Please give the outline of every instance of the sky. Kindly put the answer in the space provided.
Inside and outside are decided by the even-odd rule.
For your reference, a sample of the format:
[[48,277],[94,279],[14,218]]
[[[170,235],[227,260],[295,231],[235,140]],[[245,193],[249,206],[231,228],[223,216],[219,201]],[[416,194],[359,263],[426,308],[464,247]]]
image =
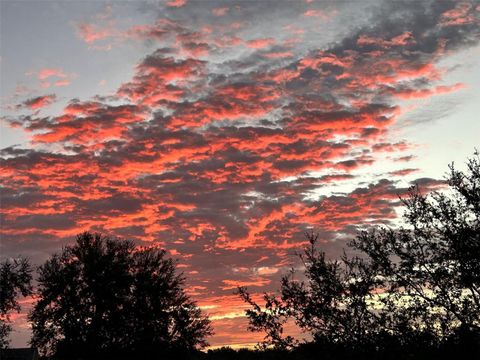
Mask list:
[[[243,302],[234,292],[237,286],[247,286],[257,299],[263,292],[279,290],[279,279],[293,267],[302,271],[296,255],[305,244],[305,230],[320,233],[320,247],[331,258],[338,257],[349,240],[360,230],[379,225],[396,226],[402,221],[399,197],[414,183],[426,191],[441,189],[450,162],[461,166],[480,144],[480,68],[480,1],[333,1],[43,1],[0,0],[0,28],[1,123],[0,128],[1,228],[0,259],[27,256],[36,266],[74,240],[76,234],[87,230],[134,240],[138,245],[165,247],[187,279],[186,291],[211,318],[215,333],[209,340],[211,346],[251,346],[264,335],[248,333]],[[25,346],[31,333],[25,315],[34,300],[22,299],[23,311],[13,316],[12,346]]]

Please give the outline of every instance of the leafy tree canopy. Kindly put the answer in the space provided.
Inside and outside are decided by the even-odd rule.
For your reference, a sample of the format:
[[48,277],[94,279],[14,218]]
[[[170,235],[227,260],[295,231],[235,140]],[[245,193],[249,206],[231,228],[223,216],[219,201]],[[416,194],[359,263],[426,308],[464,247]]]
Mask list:
[[101,235],[86,232],[77,236],[76,243],[63,249],[62,253],[52,256],[39,270],[38,301],[30,315],[33,332],[32,344],[38,347],[45,354],[53,354],[61,358],[86,358],[132,354],[145,358],[150,354],[178,349],[190,350],[207,345],[205,338],[212,333],[210,322],[184,291],[184,277],[176,272],[174,261],[165,257],[165,251],[157,248],[136,248],[132,242],[112,239]]
[[311,336],[315,344],[344,345],[356,350],[391,348],[393,343],[412,348],[425,348],[454,343],[464,346],[476,346],[475,351],[479,351],[480,337],[480,162],[479,153],[467,161],[467,172],[458,171],[452,164],[446,181],[449,187],[446,191],[422,194],[417,187],[412,187],[407,198],[401,200],[405,207],[405,225],[396,229],[384,227],[362,232],[349,244],[348,253],[338,260],[328,260],[324,252],[318,250],[316,234],[307,234],[310,244],[301,257],[305,267],[304,280],[295,280],[293,271],[282,278],[280,296],[265,294],[265,307],[255,303],[245,288],[239,288],[239,295],[252,306],[247,312],[250,330],[266,332],[264,345],[272,345],[278,348],[290,348],[297,344],[294,339],[283,334],[283,323],[292,318],[300,328]]

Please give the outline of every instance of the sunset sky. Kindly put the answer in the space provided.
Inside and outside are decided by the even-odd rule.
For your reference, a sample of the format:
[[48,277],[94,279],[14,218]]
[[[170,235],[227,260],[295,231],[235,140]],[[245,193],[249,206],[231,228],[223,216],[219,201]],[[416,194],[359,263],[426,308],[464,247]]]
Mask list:
[[[226,345],[247,346],[262,338],[262,334],[249,334],[242,301],[233,293],[238,285],[246,285],[253,294],[279,289],[279,278],[292,267],[301,268],[295,253],[303,248],[305,230],[319,231],[322,249],[335,258],[358,230],[377,224],[396,225],[402,212],[398,196],[416,181],[425,191],[440,188],[449,162],[461,166],[480,144],[480,1],[184,1],[1,1],[0,37],[1,93],[1,259],[25,255],[37,266],[74,239],[77,233],[88,230],[135,240],[138,245],[158,245],[167,249],[187,278],[187,291],[210,316],[216,334],[208,340],[214,346]],[[25,314],[33,300],[26,298],[22,314],[14,316],[13,346],[25,346],[30,336]]]

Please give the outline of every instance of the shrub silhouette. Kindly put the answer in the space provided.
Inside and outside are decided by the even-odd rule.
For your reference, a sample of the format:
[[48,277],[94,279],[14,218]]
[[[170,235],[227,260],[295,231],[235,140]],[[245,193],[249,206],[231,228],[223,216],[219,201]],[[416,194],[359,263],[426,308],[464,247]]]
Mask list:
[[8,336],[12,329],[10,324],[9,313],[12,311],[20,311],[20,307],[17,299],[20,295],[25,296],[30,295],[32,291],[31,283],[32,277],[31,273],[32,271],[28,260],[24,258],[20,258],[16,259],[3,261],[0,265],[0,349],[6,347],[9,343]]
[[38,301],[29,316],[33,331],[32,344],[40,349],[41,353],[59,358],[77,359],[108,358],[143,358],[178,351],[189,352],[207,345],[205,338],[212,333],[209,321],[183,291],[184,277],[176,273],[174,262],[165,257],[165,251],[155,248],[136,248],[132,242],[111,239],[102,235],[85,232],[77,236],[76,243],[63,249],[61,253],[52,256],[39,270]]
[[292,272],[282,278],[280,296],[264,294],[265,305],[262,307],[253,301],[246,288],[239,288],[238,293],[252,307],[246,311],[250,331],[262,331],[266,333],[263,346],[273,346],[280,349],[290,349],[299,344],[294,339],[283,334],[283,324],[291,318],[303,331],[311,335],[315,349],[322,349],[324,354],[332,352],[345,358],[352,354],[370,356],[391,353],[401,348],[401,357],[446,355],[473,354],[480,355],[480,158],[478,152],[467,161],[467,172],[457,171],[452,164],[447,178],[448,192],[434,192],[424,196],[416,186],[411,188],[408,197],[402,200],[406,210],[404,217],[406,225],[395,229],[383,227],[360,233],[351,243],[341,259],[329,260],[317,247],[317,235],[307,234],[310,244],[300,256],[305,266],[304,281],[295,280]]

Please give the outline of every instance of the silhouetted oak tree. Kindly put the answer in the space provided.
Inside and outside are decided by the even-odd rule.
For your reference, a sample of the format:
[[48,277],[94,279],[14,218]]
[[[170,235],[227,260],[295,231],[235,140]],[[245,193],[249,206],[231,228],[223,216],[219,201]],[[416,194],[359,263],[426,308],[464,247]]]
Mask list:
[[25,296],[30,295],[32,291],[31,282],[32,278],[31,271],[32,273],[31,267],[27,259],[23,258],[8,260],[3,261],[0,265],[0,349],[5,347],[9,344],[8,337],[11,330],[9,315],[10,311],[20,311],[20,306],[18,302],[18,298],[20,295]]
[[265,344],[283,348],[292,347],[295,343],[292,338],[283,336],[283,323],[292,318],[300,328],[311,335],[315,343],[332,345],[345,344],[350,349],[375,349],[396,345],[413,348],[446,346],[450,344],[473,347],[471,351],[479,351],[480,344],[480,156],[476,153],[467,163],[468,172],[457,171],[452,165],[447,179],[449,190],[423,195],[415,186],[411,189],[408,198],[402,200],[406,208],[405,225],[397,229],[383,228],[362,232],[350,244],[349,254],[357,252],[356,256],[344,256],[338,260],[327,260],[324,253],[316,248],[317,236],[307,233],[310,244],[301,257],[305,266],[304,280],[295,280],[293,272],[282,278],[280,298],[265,293],[266,304],[263,308],[254,302],[245,288],[239,288],[239,295],[253,307],[247,311],[250,331],[266,331]]
[[292,318],[298,326],[312,337],[314,342],[333,344],[346,341],[361,348],[365,348],[378,330],[377,322],[381,319],[376,312],[372,310],[370,305],[374,296],[373,292],[378,282],[360,258],[347,258],[345,254],[341,259],[331,261],[327,259],[325,253],[318,250],[317,245],[318,235],[312,234],[306,234],[310,244],[300,256],[305,267],[304,280],[300,281],[295,279],[293,270],[287,275],[282,278],[280,298],[268,294],[264,294],[265,305],[263,309],[253,301],[245,288],[240,287],[238,290],[241,297],[253,307],[245,312],[249,320],[249,329],[253,331],[265,331],[266,335],[263,347],[272,345],[277,348],[290,349],[299,343],[290,336],[283,336],[283,324]]
[[76,244],[64,248],[62,252],[51,257],[39,270],[38,301],[30,315],[33,332],[32,344],[38,347],[45,354],[54,354],[60,358],[89,358],[107,356],[146,358],[152,354],[180,349],[186,351],[207,345],[205,338],[211,333],[210,322],[183,290],[184,277],[176,273],[174,261],[165,257],[165,251],[155,248],[136,248],[132,242],[117,240],[86,232],[77,236]]
[[409,329],[414,329],[431,334],[442,341],[448,338],[470,334],[479,334],[480,326],[480,159],[477,152],[467,163],[468,169],[466,173],[456,170],[452,164],[447,181],[449,186],[449,192],[434,192],[429,195],[422,195],[416,187],[412,188],[408,197],[402,200],[406,208],[404,218],[408,226],[396,230],[385,228],[361,233],[350,245],[364,254],[368,260],[370,268],[382,282],[382,288],[388,296],[383,298],[385,319],[386,324],[393,332],[402,333]]

